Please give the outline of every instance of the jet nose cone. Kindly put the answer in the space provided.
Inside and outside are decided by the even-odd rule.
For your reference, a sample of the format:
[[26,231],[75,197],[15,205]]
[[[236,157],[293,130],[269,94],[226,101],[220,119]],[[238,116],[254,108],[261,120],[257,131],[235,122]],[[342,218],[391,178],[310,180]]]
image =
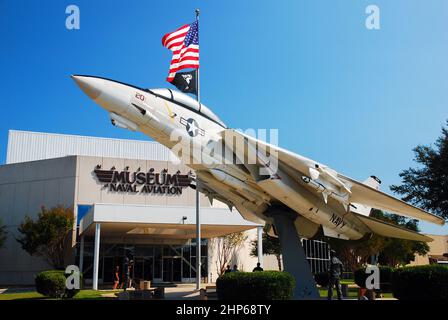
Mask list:
[[94,100],[97,99],[101,92],[95,85],[95,78],[90,77],[86,76],[72,75],[71,77],[78,85],[90,98]]

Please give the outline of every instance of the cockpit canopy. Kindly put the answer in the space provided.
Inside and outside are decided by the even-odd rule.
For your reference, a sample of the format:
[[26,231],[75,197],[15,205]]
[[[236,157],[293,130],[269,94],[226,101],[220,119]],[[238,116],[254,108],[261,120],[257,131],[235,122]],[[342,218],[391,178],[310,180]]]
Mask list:
[[212,121],[220,125],[226,129],[226,126],[214,113],[203,104],[201,102],[200,107],[198,102],[194,99],[188,95],[175,90],[167,89],[149,89],[149,91],[166,98],[171,101],[183,107],[185,107],[193,111],[197,112],[201,114]]

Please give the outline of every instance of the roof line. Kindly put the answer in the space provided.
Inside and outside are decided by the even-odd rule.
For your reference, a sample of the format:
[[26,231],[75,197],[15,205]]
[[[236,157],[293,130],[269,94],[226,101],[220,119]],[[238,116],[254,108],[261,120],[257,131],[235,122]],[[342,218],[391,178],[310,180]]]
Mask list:
[[159,145],[164,146],[156,141],[131,139],[117,138],[104,137],[94,136],[89,136],[73,134],[69,134],[55,133],[47,132],[31,131],[23,130],[9,129],[8,132],[25,133],[44,135],[59,136],[71,137],[84,138],[99,139],[104,140],[123,141],[134,142],[147,143]]

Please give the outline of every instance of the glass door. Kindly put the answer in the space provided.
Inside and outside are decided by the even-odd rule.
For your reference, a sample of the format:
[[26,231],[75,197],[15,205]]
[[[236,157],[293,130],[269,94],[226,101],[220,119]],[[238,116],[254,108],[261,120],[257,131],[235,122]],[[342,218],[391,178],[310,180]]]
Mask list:
[[155,247],[154,250],[154,261],[153,280],[155,282],[162,282],[162,263],[163,261],[162,256],[161,247]]
[[103,273],[102,280],[103,278],[103,283],[113,283],[114,275],[114,258],[115,257],[107,256],[103,258]]
[[154,281],[153,280],[154,260],[153,258],[154,257],[144,257],[144,263],[143,276],[144,280]]
[[181,282],[182,280],[182,261],[180,257],[164,257],[163,260],[163,281],[166,282]]
[[172,270],[173,268],[173,258],[169,257],[165,257],[164,259],[163,257],[163,281],[166,282],[172,282],[173,280],[173,274]]
[[144,276],[144,258],[142,257],[136,257],[134,258],[133,277],[133,281],[137,284],[139,284],[140,280],[143,280]]
[[172,276],[173,282],[181,282],[182,278],[182,261],[180,257],[173,257],[172,260],[173,261],[172,266],[173,264],[172,272]]

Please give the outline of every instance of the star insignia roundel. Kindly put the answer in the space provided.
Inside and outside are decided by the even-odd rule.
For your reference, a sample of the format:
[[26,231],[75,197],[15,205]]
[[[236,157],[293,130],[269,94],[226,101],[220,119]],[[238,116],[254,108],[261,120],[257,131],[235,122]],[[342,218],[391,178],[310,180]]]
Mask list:
[[196,120],[192,118],[186,119],[185,119],[181,117],[180,119],[180,123],[185,126],[187,132],[191,137],[195,137],[199,134],[203,137],[205,133],[203,129],[199,128],[199,126]]
[[189,118],[187,121],[186,129],[189,135],[193,137],[197,136],[198,132],[198,125],[195,119]]

